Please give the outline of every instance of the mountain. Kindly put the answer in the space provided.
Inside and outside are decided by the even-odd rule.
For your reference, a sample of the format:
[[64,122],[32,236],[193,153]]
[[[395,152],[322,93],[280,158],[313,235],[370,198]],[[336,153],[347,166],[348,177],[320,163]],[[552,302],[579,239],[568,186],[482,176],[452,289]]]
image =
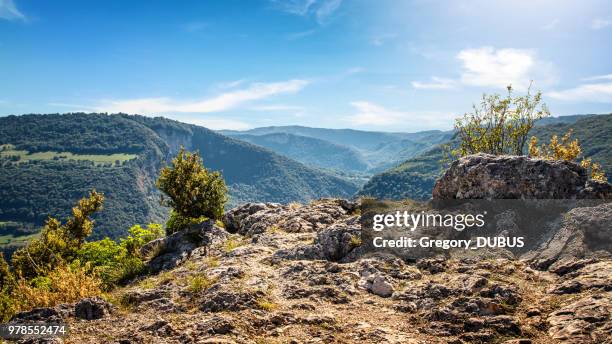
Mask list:
[[2,230],[0,245],[17,241],[27,235],[35,234],[50,214],[64,218],[68,215],[72,205],[94,187],[106,195],[105,210],[96,215],[96,228],[93,238],[106,236],[115,237],[125,234],[129,226],[137,223],[162,222],[169,211],[159,205],[159,193],[154,184],[160,168],[176,153],[182,144],[187,150],[200,151],[207,168],[221,171],[230,189],[230,205],[251,201],[289,202],[304,201],[327,196],[352,196],[357,190],[355,185],[325,172],[312,168],[263,148],[225,136],[205,128],[162,118],[152,118],[140,116],[74,113],[70,114],[29,115],[0,117],[0,226]]
[[364,171],[370,168],[368,164],[358,151],[347,146],[341,145],[328,141],[316,138],[286,133],[272,133],[263,135],[241,134],[233,135],[234,138],[267,148],[277,153],[299,161],[307,165],[328,169],[337,169],[343,171]]
[[[397,200],[409,198],[414,199],[428,199],[431,195],[434,182],[441,174],[444,169],[443,163],[444,151],[439,145],[426,152],[405,161],[397,166],[375,175],[362,187],[358,194],[364,196],[370,196],[382,199],[390,199]],[[612,180],[612,114],[606,115],[585,115],[554,117],[545,122],[541,122],[533,128],[529,135],[538,137],[540,142],[549,142],[552,135],[561,136],[571,128],[574,133],[573,137],[579,140],[584,156],[592,158],[596,162],[600,163],[607,174],[608,180]]]
[[[299,126],[271,126],[242,131],[223,130],[221,133],[257,144],[310,165],[348,172],[361,172],[374,173],[382,171],[418,154],[423,152],[435,145],[444,142],[450,138],[452,132],[435,130],[412,133],[398,133],[367,131],[348,129],[337,129],[315,128]],[[269,142],[279,138],[281,134],[291,135],[291,140],[299,142],[299,146],[289,148],[277,143]],[[325,149],[333,154],[339,154],[343,152],[347,154],[344,159],[324,159],[326,163],[321,163],[319,148]],[[312,138],[317,140],[296,139],[296,136]]]

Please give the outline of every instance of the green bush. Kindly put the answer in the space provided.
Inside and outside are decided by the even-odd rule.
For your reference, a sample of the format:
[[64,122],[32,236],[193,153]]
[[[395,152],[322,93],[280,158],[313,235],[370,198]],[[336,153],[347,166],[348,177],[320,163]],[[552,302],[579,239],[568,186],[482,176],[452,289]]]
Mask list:
[[106,290],[110,289],[142,273],[144,268],[144,262],[139,253],[140,248],[148,242],[163,236],[163,230],[161,225],[157,224],[149,224],[145,229],[138,225],[132,226],[129,230],[129,235],[118,243],[108,238],[97,241],[85,243],[79,251],[78,256],[81,261],[87,262],[91,265],[92,269],[100,278],[102,282],[102,288]]
[[92,233],[94,221],[90,217],[96,212],[101,209],[104,201],[104,196],[94,190],[90,192],[89,197],[81,199],[72,210],[72,216],[62,225],[60,221],[52,217],[48,219],[39,237],[31,241],[25,246],[14,253],[12,257],[12,266],[18,276],[28,279],[47,274],[61,264],[68,263],[75,259],[78,251],[83,244],[86,237]]
[[157,186],[168,198],[162,198],[162,204],[173,208],[173,213],[165,229],[169,234],[186,228],[189,224],[201,222],[203,217],[207,218],[218,219],[223,215],[224,207],[227,201],[227,194],[228,190],[220,173],[208,171],[204,166],[198,153],[188,153],[182,148],[176,157],[172,160],[171,165],[163,168],[157,181]]
[[176,211],[172,210],[170,214],[169,218],[166,224],[166,233],[171,234],[186,228],[192,225],[201,223],[207,220],[208,218],[204,216],[196,218],[180,216]]
[[130,255],[138,256],[138,252],[143,245],[151,241],[164,236],[164,232],[161,225],[152,223],[153,224],[148,224],[146,228],[143,228],[139,225],[134,225],[128,230],[128,234],[127,238],[120,240],[121,244],[127,251]]
[[483,95],[480,106],[473,105],[473,113],[466,113],[463,117],[456,120],[455,127],[460,143],[453,155],[463,156],[482,152],[496,155],[509,154],[520,155],[524,153],[528,134],[538,120],[550,116],[550,112],[542,100],[541,92],[532,95],[529,88],[525,96],[513,96],[512,87],[508,86],[507,96],[502,98],[499,94]]

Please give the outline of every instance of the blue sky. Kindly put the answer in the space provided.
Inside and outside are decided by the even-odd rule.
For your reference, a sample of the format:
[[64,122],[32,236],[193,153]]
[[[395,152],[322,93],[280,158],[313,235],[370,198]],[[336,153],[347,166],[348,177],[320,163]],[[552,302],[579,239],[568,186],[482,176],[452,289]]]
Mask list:
[[297,124],[308,126],[393,131],[411,131],[452,128],[452,119],[470,109],[483,93],[504,92],[504,86],[511,83],[520,93],[534,79],[534,87],[544,92],[544,98],[554,115],[612,112],[612,4],[608,1],[390,1],[343,0],[239,1],[128,1],[124,0],[82,1],[0,0],[0,115],[86,111],[135,113],[164,116],[213,128],[243,129],[260,126]]

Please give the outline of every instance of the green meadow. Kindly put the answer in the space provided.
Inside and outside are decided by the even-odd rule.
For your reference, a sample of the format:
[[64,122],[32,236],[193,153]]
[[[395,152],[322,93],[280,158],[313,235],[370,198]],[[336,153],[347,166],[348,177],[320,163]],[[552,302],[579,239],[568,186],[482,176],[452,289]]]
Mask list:
[[69,152],[57,152],[53,151],[37,152],[31,153],[26,150],[16,150],[14,146],[10,144],[0,145],[0,158],[5,158],[18,157],[18,161],[49,160],[77,160],[91,161],[98,165],[114,164],[118,161],[122,164],[127,161],[135,159],[138,155],[119,153],[105,155],[103,154],[76,154]]

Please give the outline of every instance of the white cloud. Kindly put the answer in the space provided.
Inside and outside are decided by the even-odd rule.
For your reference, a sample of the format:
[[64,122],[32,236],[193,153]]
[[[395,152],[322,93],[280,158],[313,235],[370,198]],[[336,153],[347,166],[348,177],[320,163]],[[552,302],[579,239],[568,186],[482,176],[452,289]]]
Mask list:
[[591,28],[594,30],[598,30],[603,29],[611,25],[612,25],[612,20],[608,19],[596,18],[597,19],[593,19],[591,23]]
[[529,50],[513,49],[499,49],[497,50],[492,47],[483,47],[475,49],[465,49],[458,53],[457,58],[463,62],[463,71],[461,77],[461,82],[467,85],[490,87],[498,87],[503,88],[510,84],[517,89],[524,89],[529,85],[530,81],[536,79],[535,72],[537,66],[545,66],[536,60],[535,52]]
[[327,0],[322,2],[320,6],[316,11],[316,19],[319,24],[323,24],[327,23],[328,19],[332,16],[341,5],[343,0]]
[[591,102],[612,103],[612,82],[606,82],[602,83],[593,83],[583,84],[576,87],[564,90],[548,92],[546,95],[552,98],[572,102]]
[[8,20],[21,20],[25,21],[26,17],[18,10],[13,0],[0,0],[0,18]]
[[97,111],[132,113],[143,114],[155,114],[171,112],[200,113],[220,112],[236,108],[245,103],[256,100],[265,99],[276,95],[296,93],[309,84],[308,80],[295,79],[287,81],[268,83],[253,83],[248,88],[227,92],[211,98],[207,98],[199,100],[177,100],[166,97],[152,98],[144,98],[120,100],[108,100],[103,102],[102,105],[96,107]]
[[305,17],[314,17],[319,24],[323,25],[329,22],[329,21],[342,4],[342,0],[271,0],[271,1],[277,9],[290,14]]
[[280,10],[292,14],[302,16],[306,16],[310,11],[311,6],[315,4],[316,0],[272,0],[273,4]]
[[606,80],[612,80],[612,74],[608,74],[606,75],[601,75],[584,78],[581,80],[585,81],[589,81]]
[[455,87],[457,82],[453,79],[443,78],[433,76],[430,82],[426,82],[414,81],[411,83],[414,88],[419,89],[434,89],[439,90],[446,89],[450,89]]
[[239,86],[244,84],[247,81],[244,79],[237,79],[239,80],[235,80],[224,82],[218,83],[217,86],[220,89],[230,89],[235,88]]
[[345,117],[345,120],[356,126],[367,127],[398,127],[396,126],[417,127],[423,129],[442,128],[446,128],[455,116],[455,114],[430,111],[416,112],[406,112],[388,109],[380,105],[366,101],[356,101],[349,104],[356,110],[356,113]]
[[413,81],[412,86],[417,89],[450,89],[460,84],[470,86],[504,88],[511,84],[516,90],[524,90],[530,85],[532,80],[537,81],[538,86],[555,84],[557,78],[552,64],[538,59],[536,54],[533,50],[514,49],[510,48],[500,49],[486,46],[478,48],[461,50],[455,57],[461,61],[462,69],[460,78],[456,80],[447,78],[432,77],[430,82]]

